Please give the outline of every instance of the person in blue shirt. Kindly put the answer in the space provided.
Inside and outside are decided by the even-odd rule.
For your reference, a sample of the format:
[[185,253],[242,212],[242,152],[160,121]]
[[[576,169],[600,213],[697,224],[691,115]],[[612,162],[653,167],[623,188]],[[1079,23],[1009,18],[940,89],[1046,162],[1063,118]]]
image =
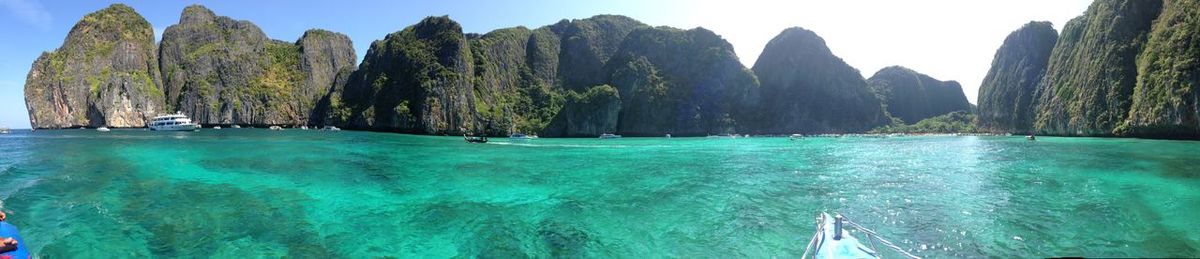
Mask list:
[[6,214],[0,210],[0,259],[27,259],[31,257],[24,245],[24,243],[20,236],[16,227],[4,221],[6,218]]

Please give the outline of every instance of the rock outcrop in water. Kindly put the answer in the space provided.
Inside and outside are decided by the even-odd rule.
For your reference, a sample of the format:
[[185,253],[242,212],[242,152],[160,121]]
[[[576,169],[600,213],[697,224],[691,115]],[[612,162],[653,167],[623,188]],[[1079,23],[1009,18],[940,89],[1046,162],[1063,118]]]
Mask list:
[[64,128],[84,126],[135,127],[144,126],[147,119],[163,110],[163,94],[159,82],[158,58],[152,28],[148,22],[131,8],[121,4],[116,4],[84,16],[71,30],[62,46],[53,52],[43,53],[34,63],[28,75],[24,92],[32,128]]
[[163,79],[168,107],[190,116],[194,121],[205,124],[297,125],[308,124],[308,118],[316,103],[332,86],[333,79],[342,68],[354,66],[355,56],[349,38],[344,35],[320,30],[310,30],[296,43],[271,40],[254,24],[217,15],[202,6],[195,5],[185,8],[178,24],[168,27],[164,32],[160,50]]
[[760,133],[817,133],[862,132],[891,122],[878,100],[869,90],[859,71],[832,54],[822,39],[811,31],[796,27],[787,29],[770,41],[752,68],[761,83],[760,93],[761,99],[758,117],[754,118],[756,123],[751,132]]
[[1008,35],[1003,44],[996,52],[990,69],[979,90],[977,114],[982,128],[989,131],[1026,133],[1032,131],[1038,85],[1045,73],[1050,54],[1058,38],[1058,34],[1049,22],[1031,22]]
[[913,123],[936,116],[958,111],[970,111],[971,107],[964,93],[960,84],[954,81],[940,81],[928,76],[900,66],[891,66],[880,70],[867,80],[869,88],[880,100],[890,115],[907,123]]

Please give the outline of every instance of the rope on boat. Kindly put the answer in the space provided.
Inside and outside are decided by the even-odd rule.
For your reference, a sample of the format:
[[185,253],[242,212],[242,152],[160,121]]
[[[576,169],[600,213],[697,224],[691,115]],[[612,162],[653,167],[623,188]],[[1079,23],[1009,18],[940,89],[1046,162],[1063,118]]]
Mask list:
[[852,221],[848,218],[842,215],[843,219],[852,226],[868,234],[868,238],[869,240],[873,235],[874,239],[880,240],[880,243],[904,255],[909,258],[916,259],[921,259],[921,257],[915,256],[901,248],[883,238],[875,232]]

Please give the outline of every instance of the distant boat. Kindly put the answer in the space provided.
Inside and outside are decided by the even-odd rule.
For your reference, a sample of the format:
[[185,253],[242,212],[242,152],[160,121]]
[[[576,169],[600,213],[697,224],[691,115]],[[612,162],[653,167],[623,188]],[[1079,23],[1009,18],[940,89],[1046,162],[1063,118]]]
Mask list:
[[243,128],[239,125],[235,124],[231,126],[231,128],[238,129]]
[[333,131],[340,131],[341,129],[335,126],[326,126],[320,130]]
[[11,132],[12,131],[8,128],[0,128],[0,134],[10,134]]
[[510,140],[519,141],[529,140],[537,137],[532,137],[528,135],[520,133],[516,133],[509,136],[509,138]]
[[1026,139],[1029,140],[1036,140],[1036,136],[1031,134],[1031,135],[1026,136]]
[[102,126],[102,127],[97,128],[97,131],[102,132],[109,132],[110,130],[109,128],[105,127]]
[[791,134],[789,138],[791,140],[796,140],[804,138],[804,135],[800,134]]
[[194,123],[186,116],[176,112],[176,114],[155,116],[147,126],[152,130],[159,131],[193,131],[199,129],[199,125]]
[[670,134],[665,134],[665,138],[672,138],[672,135]]
[[607,133],[605,133],[599,136],[600,139],[615,139],[620,138],[623,136],[619,135]]
[[469,136],[465,134],[463,136],[465,141],[469,143],[487,143],[488,141],[487,137],[485,136]]
[[269,129],[270,130],[280,131],[284,129],[283,128],[279,126],[270,126]]
[[215,126],[211,129],[215,129],[218,130],[223,128],[220,126]]
[[302,130],[309,130],[309,128],[305,125],[303,125],[299,128]]

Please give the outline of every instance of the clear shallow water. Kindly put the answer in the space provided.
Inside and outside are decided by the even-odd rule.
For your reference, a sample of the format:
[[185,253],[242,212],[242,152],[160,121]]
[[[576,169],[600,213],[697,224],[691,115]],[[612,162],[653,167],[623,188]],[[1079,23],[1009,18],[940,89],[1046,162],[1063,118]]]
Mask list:
[[466,144],[459,138],[357,132],[273,131],[249,129],[174,133],[120,130],[102,134],[93,130],[20,131],[0,136],[0,203],[35,252],[46,257],[184,257],[331,256],[466,257],[799,257],[812,233],[815,212],[838,210],[916,253],[928,257],[1160,256],[1200,257],[1200,142],[1045,137],[1033,143],[1018,137],[921,137],[878,139],[808,139],[793,142],[783,138],[708,139],[704,138],[538,139],[523,143]]

